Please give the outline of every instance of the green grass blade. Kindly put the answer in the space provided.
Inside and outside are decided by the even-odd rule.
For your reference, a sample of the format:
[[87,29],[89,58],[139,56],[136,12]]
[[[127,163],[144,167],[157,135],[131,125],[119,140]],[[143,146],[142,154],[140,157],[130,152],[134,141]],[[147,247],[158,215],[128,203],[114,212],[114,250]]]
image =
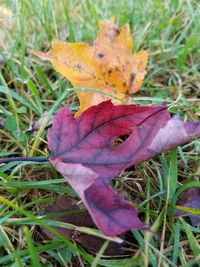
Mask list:
[[41,116],[43,113],[43,109],[41,101],[40,95],[37,88],[36,89],[36,85],[35,85],[32,80],[28,80],[27,83],[27,85],[31,92],[35,100],[36,101],[32,103],[38,111]]
[[199,245],[197,240],[194,236],[188,225],[184,220],[185,219],[180,218],[180,220],[184,230],[185,230],[189,244],[192,251],[195,256],[199,256],[200,250],[200,245]]
[[69,28],[69,41],[71,42],[75,42],[75,38],[72,22],[70,17],[69,6],[69,1],[66,1],[62,0],[62,3],[66,19],[67,28]]
[[178,221],[175,225],[174,236],[174,242],[173,249],[172,262],[175,264],[177,264],[179,252],[180,246],[180,224]]
[[178,169],[177,164],[177,151],[178,150],[174,149],[170,152],[170,161],[169,174],[170,184],[169,188],[170,190],[170,199],[172,199],[176,191],[177,185],[177,174],[178,172],[177,167]]
[[28,227],[24,227],[23,231],[24,231],[25,236],[28,247],[29,255],[30,253],[31,262],[31,266],[34,267],[41,267],[40,261],[39,261],[36,249],[34,245],[34,243],[32,239],[31,233],[29,231]]

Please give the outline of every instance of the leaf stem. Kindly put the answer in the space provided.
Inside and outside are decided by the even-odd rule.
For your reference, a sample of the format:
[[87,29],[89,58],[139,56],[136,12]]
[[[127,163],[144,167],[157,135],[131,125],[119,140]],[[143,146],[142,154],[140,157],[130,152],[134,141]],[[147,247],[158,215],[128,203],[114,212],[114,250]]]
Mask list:
[[15,161],[25,161],[40,162],[47,162],[49,161],[48,157],[40,157],[42,158],[38,157],[10,157],[6,158],[0,158],[0,164],[3,163],[7,163]]

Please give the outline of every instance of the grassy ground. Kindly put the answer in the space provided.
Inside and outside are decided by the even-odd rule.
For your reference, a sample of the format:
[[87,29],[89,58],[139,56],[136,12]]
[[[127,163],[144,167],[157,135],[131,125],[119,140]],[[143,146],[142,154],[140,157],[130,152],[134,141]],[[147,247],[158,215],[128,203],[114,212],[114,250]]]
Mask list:
[[[149,53],[148,71],[141,91],[132,98],[140,104],[156,104],[167,101],[173,104],[170,111],[180,113],[183,118],[193,120],[200,120],[200,45],[200,19],[200,4],[198,0],[160,0],[110,1],[100,0],[94,1],[12,0],[0,0],[0,125],[3,118],[4,124],[0,130],[0,156],[48,156],[46,137],[47,127],[54,113],[67,102],[73,111],[78,109],[78,102],[74,91],[66,91],[71,85],[53,69],[51,65],[40,61],[30,54],[30,49],[46,51],[55,37],[62,40],[79,41],[90,41],[95,38],[98,28],[98,21],[115,15],[118,26],[129,22],[135,41],[133,51],[147,49]],[[0,166],[0,266],[130,266],[198,266],[200,251],[199,247],[200,229],[192,227],[185,220],[171,218],[170,213],[173,209],[173,198],[182,184],[200,180],[200,142],[196,140],[189,144],[141,164],[123,173],[115,184],[116,190],[124,192],[130,199],[138,204],[138,209],[142,211],[142,217],[162,238],[158,241],[152,234],[141,231],[133,231],[129,239],[132,251],[128,256],[121,259],[114,257],[105,259],[101,250],[95,255],[61,236],[56,240],[48,240],[38,229],[37,224],[47,225],[39,216],[41,208],[51,203],[53,198],[61,193],[71,194],[70,188],[63,180],[48,164],[10,163]],[[43,118],[34,132],[32,128],[37,120]]]

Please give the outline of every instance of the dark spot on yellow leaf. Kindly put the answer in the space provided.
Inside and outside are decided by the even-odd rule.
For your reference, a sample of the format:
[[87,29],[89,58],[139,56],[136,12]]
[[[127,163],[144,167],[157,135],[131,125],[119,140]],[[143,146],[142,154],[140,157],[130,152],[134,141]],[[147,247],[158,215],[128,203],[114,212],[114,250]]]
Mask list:
[[116,36],[120,34],[120,29],[116,28],[112,28],[113,31],[115,35]]
[[81,69],[81,65],[79,63],[78,65],[77,63],[76,68],[80,70]]
[[100,59],[104,57],[104,54],[100,53],[99,52],[98,56]]
[[132,88],[136,75],[137,74],[131,73],[130,78],[129,84],[129,88]]
[[108,74],[110,75],[112,73],[112,69],[109,69]]
[[106,37],[111,41],[109,42],[114,42],[115,38],[120,34],[120,29],[113,27],[114,28],[110,28],[106,33],[105,31],[105,37]]

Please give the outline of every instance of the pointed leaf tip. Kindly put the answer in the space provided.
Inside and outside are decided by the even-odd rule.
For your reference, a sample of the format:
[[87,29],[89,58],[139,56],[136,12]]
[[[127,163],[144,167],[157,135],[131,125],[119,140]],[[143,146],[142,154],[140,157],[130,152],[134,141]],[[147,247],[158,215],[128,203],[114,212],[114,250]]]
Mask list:
[[43,60],[49,60],[50,58],[49,53],[48,55],[48,51],[47,53],[42,53],[38,51],[34,50],[31,50],[31,54],[32,54],[38,57]]

